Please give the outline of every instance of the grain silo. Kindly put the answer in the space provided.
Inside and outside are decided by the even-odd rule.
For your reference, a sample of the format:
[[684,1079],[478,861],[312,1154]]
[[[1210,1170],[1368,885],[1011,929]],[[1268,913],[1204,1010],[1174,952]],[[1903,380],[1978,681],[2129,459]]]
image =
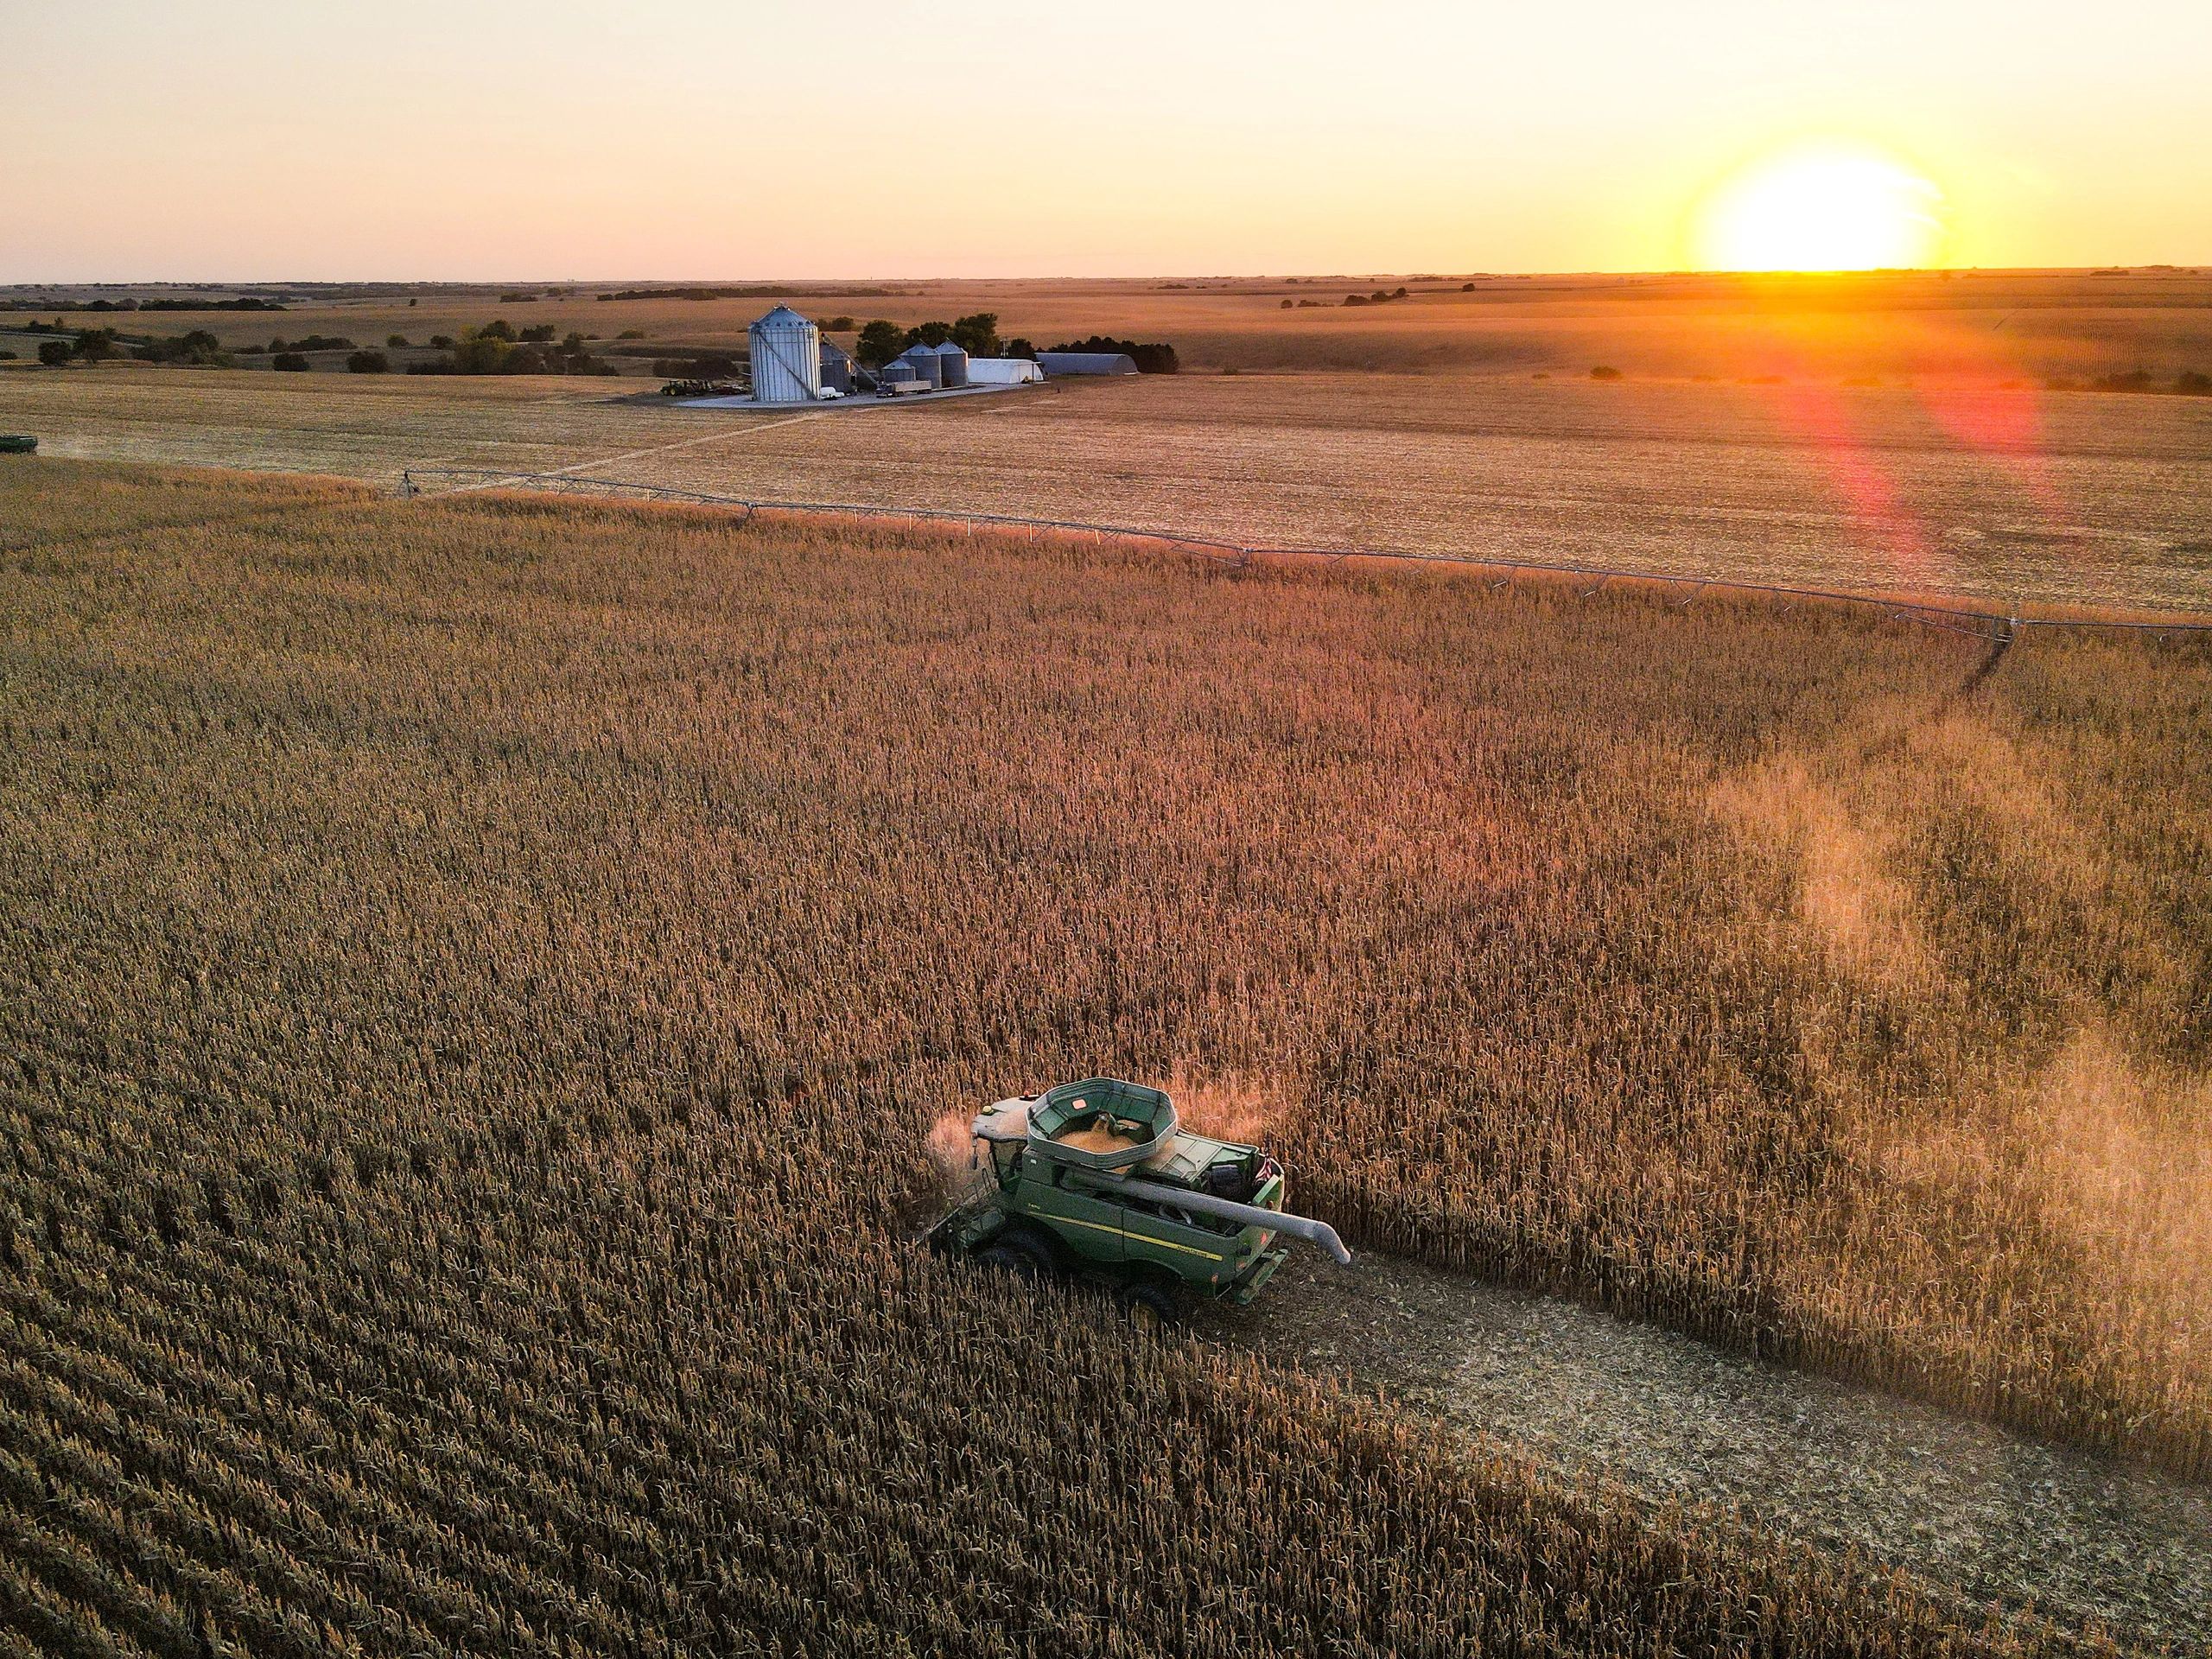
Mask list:
[[969,358],[966,351],[948,339],[935,347],[940,370],[941,385],[947,388],[965,386],[969,382]]
[[934,347],[918,342],[900,354],[899,360],[909,364],[914,371],[917,378],[933,390],[944,385],[941,360]]
[[755,401],[766,404],[793,404],[815,402],[820,391],[820,334],[817,326],[784,305],[777,306],[750,326],[748,340]]

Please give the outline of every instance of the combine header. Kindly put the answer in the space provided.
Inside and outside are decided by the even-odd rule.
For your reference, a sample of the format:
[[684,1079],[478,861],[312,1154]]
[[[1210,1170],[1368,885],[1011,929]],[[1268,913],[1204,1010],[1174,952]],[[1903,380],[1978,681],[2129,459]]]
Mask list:
[[1109,1285],[1133,1321],[1150,1326],[1174,1319],[1186,1298],[1249,1304],[1288,1255],[1277,1237],[1314,1243],[1344,1265],[1351,1256],[1327,1224],[1285,1213],[1286,1176],[1277,1160],[1256,1149],[1181,1131],[1171,1097],[1159,1090],[1109,1077],[1059,1084],[1039,1096],[1004,1100],[982,1112],[971,1124],[979,1166],[987,1154],[993,1180],[938,1223],[929,1236],[932,1247],[971,1255],[985,1264],[1036,1277],[1064,1274]]

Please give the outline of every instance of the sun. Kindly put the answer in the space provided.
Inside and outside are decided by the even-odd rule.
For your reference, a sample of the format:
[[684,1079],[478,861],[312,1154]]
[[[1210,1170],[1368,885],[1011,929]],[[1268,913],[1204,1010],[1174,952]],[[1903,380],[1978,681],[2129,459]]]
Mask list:
[[1727,270],[1848,270],[1923,266],[1934,261],[1943,231],[1936,212],[1942,194],[1935,184],[1903,162],[1872,147],[1840,143],[1801,144],[1766,156],[1722,181],[1701,203],[1695,225],[1696,262],[1705,269]]

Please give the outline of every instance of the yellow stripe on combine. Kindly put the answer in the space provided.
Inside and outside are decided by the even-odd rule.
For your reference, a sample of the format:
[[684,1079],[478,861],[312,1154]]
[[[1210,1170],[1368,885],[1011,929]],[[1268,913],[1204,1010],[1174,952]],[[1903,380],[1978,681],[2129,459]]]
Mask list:
[[[1226,1256],[1197,1248],[1102,1224],[1061,1216],[1049,1217],[1054,1224],[1078,1226],[1136,1240],[1142,1243],[1195,1255],[1217,1262],[1224,1261]],[[1044,1211],[1035,1210],[1032,1213],[1042,1215]]]

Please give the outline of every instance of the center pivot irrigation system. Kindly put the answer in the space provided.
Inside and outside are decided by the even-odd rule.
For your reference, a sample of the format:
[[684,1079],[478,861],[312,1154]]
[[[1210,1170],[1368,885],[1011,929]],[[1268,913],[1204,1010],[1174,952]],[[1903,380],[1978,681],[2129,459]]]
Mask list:
[[563,473],[543,474],[480,468],[416,467],[403,471],[399,493],[409,499],[508,488],[708,505],[734,509],[748,518],[756,512],[831,515],[956,525],[1002,527],[1124,539],[1161,545],[1235,569],[1264,560],[1290,560],[1331,564],[1356,559],[1442,565],[1508,572],[1491,587],[1502,587],[1516,574],[1590,579],[1578,596],[1587,599],[1614,581],[1688,589],[1678,605],[1688,605],[1707,588],[1784,598],[1788,601],[1840,604],[1880,611],[1888,617],[2006,645],[2029,629],[2093,630],[2185,635],[2212,634],[2212,619],[2187,613],[2171,620],[2135,620],[2038,617],[1859,593],[1586,565],[1508,560],[1477,554],[1246,543],[1220,537],[1130,525],[953,510],[739,497]]

